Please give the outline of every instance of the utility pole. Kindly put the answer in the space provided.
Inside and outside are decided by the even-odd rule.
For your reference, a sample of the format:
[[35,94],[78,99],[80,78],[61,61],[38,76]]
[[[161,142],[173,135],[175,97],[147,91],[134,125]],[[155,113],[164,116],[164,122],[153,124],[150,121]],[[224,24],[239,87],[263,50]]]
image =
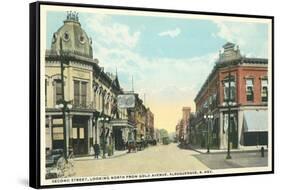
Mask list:
[[106,155],[106,149],[105,151],[106,147],[105,130],[105,117],[104,110],[104,106],[105,100],[104,102],[105,94],[106,93],[102,92],[102,119],[103,117],[102,122],[102,126],[103,134],[102,132],[103,136],[102,135],[103,143],[103,154],[102,158],[106,158],[105,153]]
[[228,138],[227,151],[227,155],[226,159],[231,159],[230,150],[230,126],[231,128],[230,122],[231,106],[230,104],[231,102],[230,98],[231,94],[231,81],[230,79],[231,75],[230,66],[228,66],[228,101],[227,99],[228,103]]
[[67,105],[65,100],[64,85],[64,62],[66,62],[66,58],[62,48],[62,39],[60,39],[60,60],[61,78],[61,82],[62,96],[62,100],[61,100],[63,105],[62,110],[63,128],[64,147],[63,150],[64,150],[63,153],[65,159],[67,162],[67,147],[66,124],[66,113]]

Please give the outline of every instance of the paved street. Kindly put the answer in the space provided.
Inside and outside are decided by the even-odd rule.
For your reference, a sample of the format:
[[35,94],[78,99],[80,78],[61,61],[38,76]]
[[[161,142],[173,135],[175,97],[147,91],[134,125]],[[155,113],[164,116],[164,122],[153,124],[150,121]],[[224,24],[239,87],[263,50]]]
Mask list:
[[141,173],[171,172],[176,171],[182,171],[203,170],[210,169],[196,158],[194,156],[200,154],[192,150],[179,149],[176,144],[173,143],[169,145],[159,145],[150,147],[142,151],[138,151],[137,153],[132,153],[120,156],[115,158],[109,159],[104,159],[96,160],[92,159],[84,160],[79,160],[75,161],[75,166],[76,176],[90,176],[117,175],[121,175]]

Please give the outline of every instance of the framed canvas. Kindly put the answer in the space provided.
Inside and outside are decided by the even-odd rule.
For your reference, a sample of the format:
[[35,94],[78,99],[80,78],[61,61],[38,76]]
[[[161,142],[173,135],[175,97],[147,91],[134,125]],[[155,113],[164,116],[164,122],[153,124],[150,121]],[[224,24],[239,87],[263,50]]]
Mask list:
[[148,181],[274,173],[274,127],[273,123],[274,101],[273,93],[274,43],[274,18],[270,16],[155,9],[46,2],[30,3],[30,185],[34,188],[140,182]]

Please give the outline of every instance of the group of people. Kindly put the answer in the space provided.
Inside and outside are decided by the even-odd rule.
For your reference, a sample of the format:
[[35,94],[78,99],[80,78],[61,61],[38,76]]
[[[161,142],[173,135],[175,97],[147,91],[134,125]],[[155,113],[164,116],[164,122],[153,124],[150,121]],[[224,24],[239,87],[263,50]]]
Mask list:
[[[146,146],[146,144],[144,140],[142,140],[142,141],[138,143],[136,141],[130,140],[132,141],[126,141],[128,142],[124,143],[125,150],[127,149],[129,154],[130,153],[133,151],[136,152],[138,148],[140,150],[141,150],[145,148]],[[94,155],[94,158],[97,159],[99,158],[100,152],[100,145],[98,144],[94,144],[91,148],[91,155]]]

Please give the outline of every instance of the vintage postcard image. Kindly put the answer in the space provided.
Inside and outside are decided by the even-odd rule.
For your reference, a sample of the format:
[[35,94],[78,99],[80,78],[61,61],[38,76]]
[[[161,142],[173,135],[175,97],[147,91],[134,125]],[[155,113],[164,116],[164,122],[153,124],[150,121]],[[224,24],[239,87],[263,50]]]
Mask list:
[[40,5],[40,16],[41,126],[41,185],[53,185],[167,178],[261,172],[272,171],[272,20],[265,18],[163,12],[64,6]]

